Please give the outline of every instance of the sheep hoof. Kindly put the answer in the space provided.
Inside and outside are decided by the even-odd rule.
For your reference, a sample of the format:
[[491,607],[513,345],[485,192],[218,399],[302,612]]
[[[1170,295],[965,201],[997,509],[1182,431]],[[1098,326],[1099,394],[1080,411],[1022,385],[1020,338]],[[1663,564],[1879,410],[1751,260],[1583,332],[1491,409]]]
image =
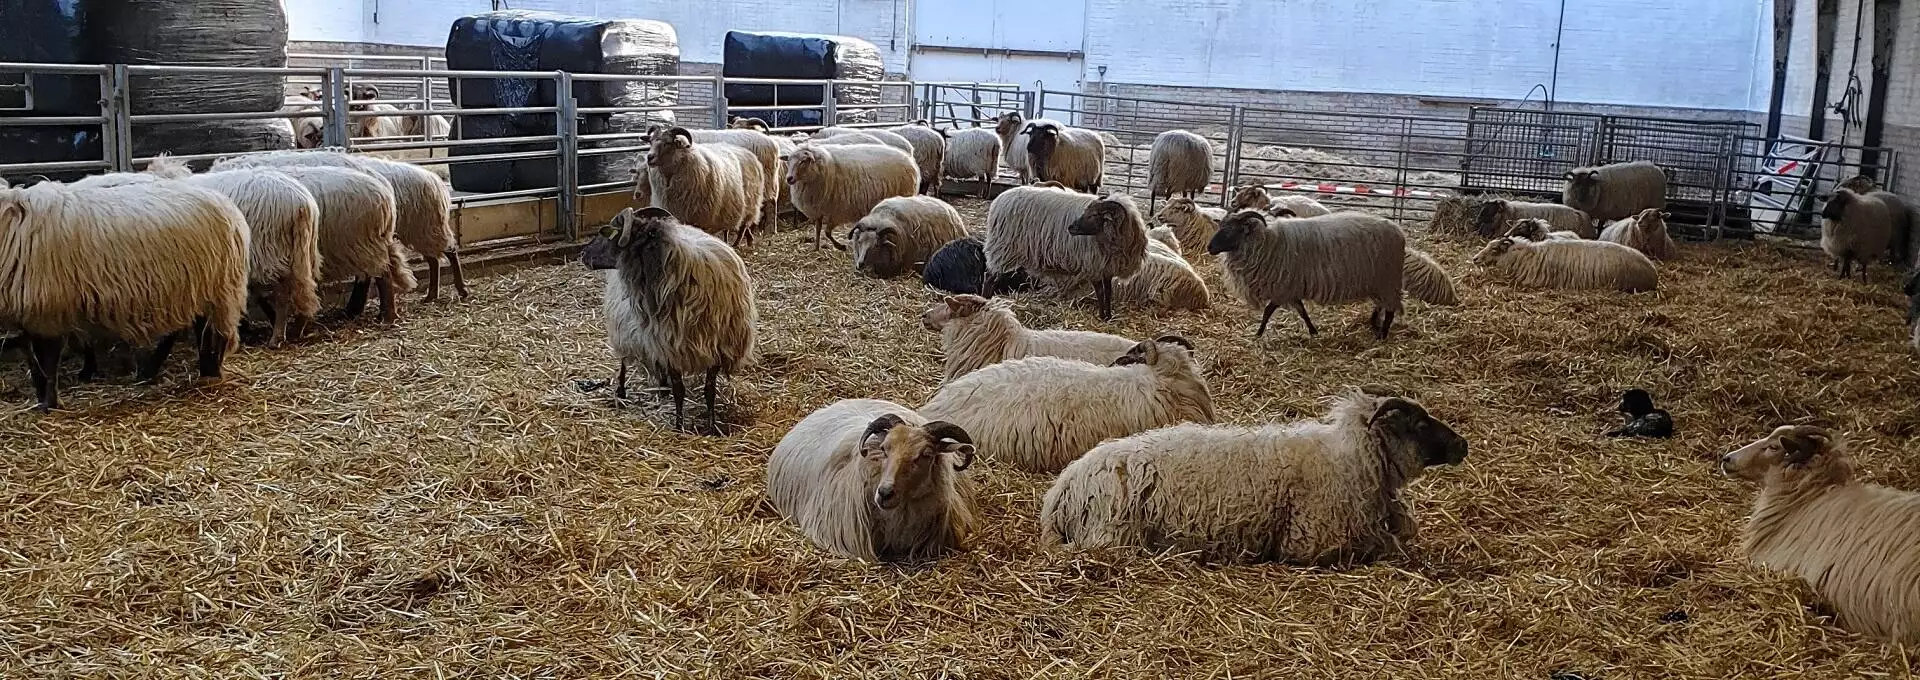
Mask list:
[[438,302],[438,292],[436,291],[428,294],[421,299],[421,302],[425,304],[432,304]]

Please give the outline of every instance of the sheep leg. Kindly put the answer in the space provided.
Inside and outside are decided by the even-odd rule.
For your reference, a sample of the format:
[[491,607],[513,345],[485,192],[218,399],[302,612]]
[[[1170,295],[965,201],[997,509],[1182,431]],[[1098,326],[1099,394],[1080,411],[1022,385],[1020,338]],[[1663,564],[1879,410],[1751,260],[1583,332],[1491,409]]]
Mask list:
[[1858,262],[1861,280],[1864,284],[1869,281],[1869,263],[1865,261]]
[[986,298],[992,298],[995,294],[997,290],[998,277],[994,272],[988,271],[983,274],[979,288],[981,297]]
[[832,232],[832,227],[822,225],[822,230],[828,242],[835,248],[843,251],[847,249],[847,245],[839,243]]
[[344,310],[344,317],[349,319],[358,318],[364,311],[368,298],[369,289],[372,280],[365,278],[355,280]]
[[1113,278],[1106,278],[1096,284],[1096,290],[1102,321],[1111,321],[1113,317],[1112,310]]
[[1838,278],[1844,280],[1850,277],[1851,269],[1851,263],[1849,259],[1842,257],[1837,259],[1835,265],[1835,269],[1838,273]]
[[276,305],[273,298],[281,295],[277,290],[273,296],[263,295],[257,297],[256,301],[268,318],[270,325],[269,337],[265,345],[270,348],[276,348],[285,344],[290,313],[290,305]]
[[381,323],[386,324],[394,324],[398,318],[397,298],[391,280],[387,277],[380,277],[374,282],[377,287],[381,302]]
[[716,423],[715,404],[717,375],[719,371],[719,367],[712,367],[707,370],[704,398],[707,414],[708,429],[715,434],[720,433]]
[[210,326],[205,317],[199,317],[195,324],[199,345],[198,371],[201,378],[211,378],[216,379],[222,377],[222,367],[227,345],[225,334]]
[[460,299],[464,300],[470,298],[470,292],[464,279],[463,269],[456,250],[450,248],[443,253],[448,261],[452,276],[454,288]]
[[1395,317],[1395,312],[1388,310],[1377,310],[1374,313],[1377,318],[1375,329],[1375,335],[1377,340],[1385,340],[1389,334],[1391,328]]
[[1297,300],[1292,303],[1295,311],[1299,315],[1306,327],[1310,336],[1317,336],[1317,329],[1314,325],[1309,316],[1303,301]]
[[440,258],[431,254],[423,256],[428,269],[428,291],[421,301],[428,304],[437,302],[440,288],[441,274]]
[[675,430],[684,430],[684,411],[685,389],[684,382],[681,376],[675,374],[670,376],[669,381],[671,392],[675,402]]
[[92,345],[83,343],[76,343],[76,350],[81,354],[82,366],[77,376],[79,383],[90,383],[98,377],[99,370],[97,353]]
[[1278,302],[1269,302],[1265,307],[1261,321],[1256,332],[1256,338],[1263,336],[1272,316],[1279,307]]
[[136,384],[149,385],[156,383],[173,348],[181,332],[175,331],[164,336],[160,339],[141,367],[136,377]]
[[615,381],[614,404],[616,408],[623,407],[627,399],[628,358],[622,357],[620,361],[619,369]]
[[59,400],[57,371],[64,342],[64,338],[56,336],[52,338],[29,336],[27,363],[37,399],[37,409],[44,412],[60,408]]

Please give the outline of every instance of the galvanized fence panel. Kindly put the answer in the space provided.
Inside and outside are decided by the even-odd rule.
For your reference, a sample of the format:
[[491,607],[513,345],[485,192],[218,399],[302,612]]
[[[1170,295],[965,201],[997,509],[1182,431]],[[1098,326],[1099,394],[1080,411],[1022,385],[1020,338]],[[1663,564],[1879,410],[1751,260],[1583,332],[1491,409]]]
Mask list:
[[1151,195],[1150,148],[1156,136],[1169,130],[1187,130],[1208,139],[1213,148],[1213,178],[1204,193],[1210,202],[1226,200],[1228,190],[1229,154],[1236,117],[1234,105],[1200,104],[1172,100],[1087,94],[1067,91],[1041,90],[1038,101],[1039,110],[1078,121],[1074,126],[1102,133],[1107,146],[1105,176],[1102,191],[1121,191],[1145,200],[1150,209],[1157,199]]
[[1460,184],[1467,119],[1380,114],[1335,113],[1246,106],[1238,138],[1233,179],[1237,185],[1259,185],[1276,195],[1306,195],[1332,207],[1367,209],[1411,222],[1429,219],[1435,203],[1456,191]]
[[1804,240],[1818,239],[1820,227],[1819,207],[1835,188],[1858,174],[1883,181],[1896,175],[1899,159],[1897,152],[1889,148],[1830,143],[1790,137],[1766,139],[1755,136],[1738,137],[1731,159],[1733,174],[1726,204],[1729,216],[1724,230],[1735,236],[1769,235]]

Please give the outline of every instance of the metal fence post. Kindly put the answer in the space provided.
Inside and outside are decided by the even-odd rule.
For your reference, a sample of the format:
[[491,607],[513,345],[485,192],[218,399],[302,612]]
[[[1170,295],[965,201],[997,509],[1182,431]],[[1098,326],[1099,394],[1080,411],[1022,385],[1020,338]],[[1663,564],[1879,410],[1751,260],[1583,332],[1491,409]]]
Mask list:
[[1236,104],[1231,107],[1228,129],[1228,136],[1223,181],[1223,198],[1230,196],[1233,189],[1238,183],[1241,149],[1241,145],[1244,138],[1245,112],[1241,105]]
[[838,121],[837,104],[837,89],[833,80],[828,80],[826,85],[823,89],[822,114],[822,127],[830,127],[836,125]]
[[[729,106],[725,93],[725,79],[723,75],[714,75],[713,80],[712,114],[713,118],[712,123],[715,128],[724,128],[728,126],[727,118]],[[775,121],[768,121],[770,125]]]
[[560,234],[569,240],[577,238],[579,220],[578,209],[578,180],[577,176],[579,143],[578,136],[577,101],[573,95],[571,74],[565,71],[555,71],[556,111],[555,117],[557,141],[556,204],[556,227]]
[[920,98],[916,94],[915,89],[917,85],[908,80],[909,84],[904,88],[906,93],[904,102],[907,108],[901,109],[905,112],[905,117],[901,122],[904,124],[908,124],[917,119],[927,118],[927,116],[918,115],[918,102]]
[[345,84],[344,68],[338,67],[328,67],[323,85],[325,86],[323,109],[326,124],[323,130],[323,141],[326,146],[335,147],[350,148],[351,137],[349,131],[349,98]]
[[129,76],[127,65],[114,64],[101,77],[102,155],[102,160],[109,164],[111,170],[118,172],[132,172],[132,146],[130,117]]

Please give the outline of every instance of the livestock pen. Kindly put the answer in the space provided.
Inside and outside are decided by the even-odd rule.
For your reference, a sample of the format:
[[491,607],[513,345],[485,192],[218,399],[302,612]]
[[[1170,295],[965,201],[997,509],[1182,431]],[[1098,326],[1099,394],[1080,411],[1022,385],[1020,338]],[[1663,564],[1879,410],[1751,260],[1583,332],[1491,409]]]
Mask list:
[[[1358,305],[1325,311],[1318,339],[1278,320],[1263,341],[1251,338],[1258,311],[1221,296],[1210,310],[1164,314],[1126,305],[1104,324],[1089,304],[1022,294],[1015,308],[1029,327],[1095,329],[1138,338],[1173,332],[1193,340],[1223,423],[1287,421],[1321,414],[1321,398],[1351,384],[1398,384],[1472,443],[1465,465],[1433,471],[1406,491],[1420,532],[1405,556],[1362,567],[1225,566],[1126,550],[1056,555],[1036,548],[1038,503],[1050,480],[982,461],[975,466],[981,526],[969,550],[926,565],[878,566],[828,556],[781,519],[765,501],[765,457],[798,418],[841,397],[878,397],[916,406],[935,392],[941,372],[937,335],[920,327],[919,312],[939,298],[915,280],[858,278],[844,254],[807,249],[804,230],[786,229],[742,251],[760,296],[761,359],[722,391],[719,434],[671,431],[671,405],[611,406],[599,275],[566,258],[536,259],[477,280],[471,302],[418,305],[401,325],[335,324],[288,350],[241,349],[220,383],[187,385],[177,365],[156,388],[101,383],[68,390],[69,410],[34,415],[22,371],[0,372],[0,509],[0,677],[214,677],[1007,677],[1868,677],[1910,674],[1910,652],[1840,633],[1799,584],[1744,566],[1737,543],[1753,491],[1717,473],[1715,458],[1789,419],[1818,415],[1837,419],[1871,481],[1919,487],[1920,404],[1891,272],[1877,269],[1870,284],[1828,278],[1815,258],[1787,241],[1687,243],[1651,294],[1525,291],[1465,262],[1481,244],[1431,236],[1411,208],[1400,220],[1460,283],[1461,306],[1410,305],[1386,342],[1372,340]],[[463,243],[479,251],[575,245],[624,186],[467,200]],[[1628,386],[1650,389],[1675,416],[1680,436],[1663,442],[1608,440],[1615,398]],[[479,231],[483,205],[541,206]],[[971,229],[983,226],[986,201],[953,198]],[[557,133],[539,158],[561,162],[581,150]],[[139,167],[130,152],[85,169]],[[1194,262],[1220,297],[1218,264]],[[56,171],[41,166],[0,168],[5,175]]]

